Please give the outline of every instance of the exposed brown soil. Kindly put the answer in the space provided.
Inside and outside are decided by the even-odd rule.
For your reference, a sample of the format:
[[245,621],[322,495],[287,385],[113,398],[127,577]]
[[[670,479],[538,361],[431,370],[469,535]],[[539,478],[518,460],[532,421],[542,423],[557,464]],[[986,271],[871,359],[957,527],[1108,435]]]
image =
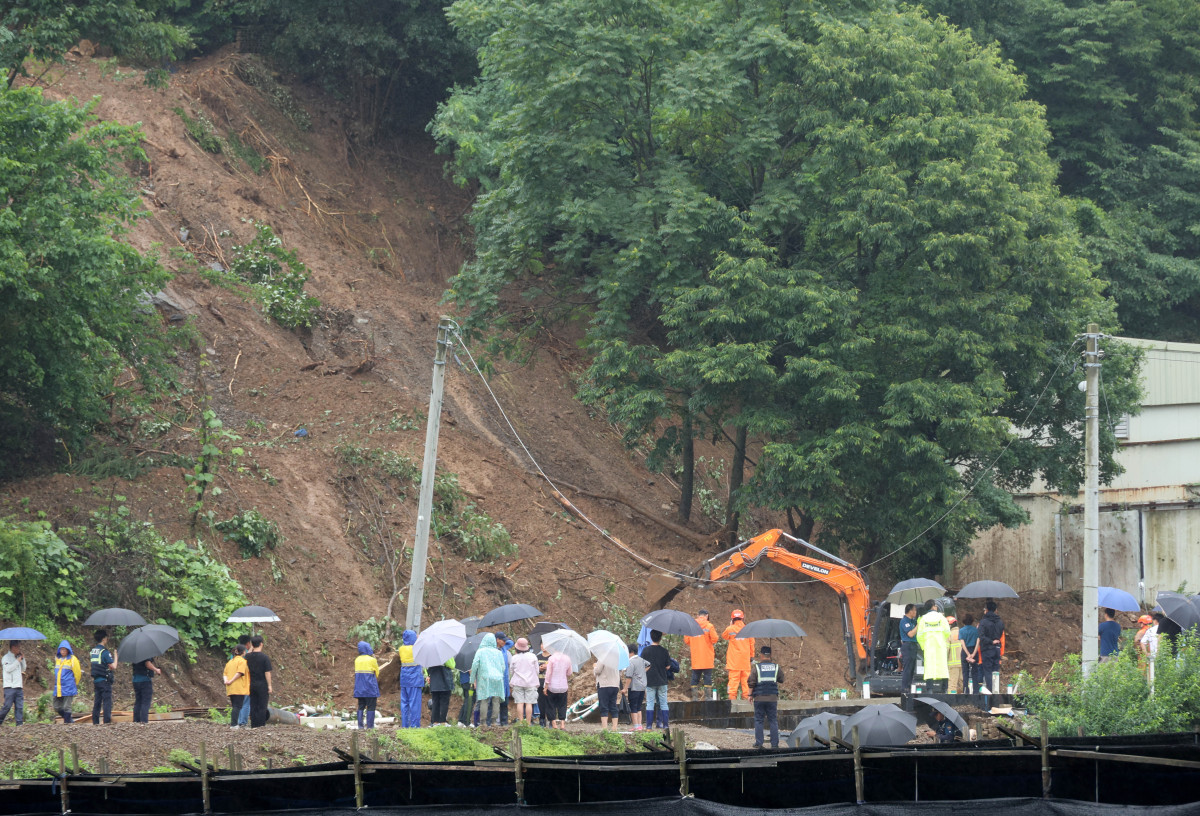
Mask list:
[[[322,322],[310,332],[289,332],[266,320],[254,306],[184,267],[166,292],[194,323],[210,363],[194,381],[246,450],[246,473],[222,475],[224,495],[209,502],[219,518],[254,507],[279,524],[287,540],[268,557],[242,561],[234,546],[205,532],[206,544],[232,567],[251,601],[272,607],[283,620],[267,627],[279,703],[331,701],[351,705],[353,625],[384,613],[391,589],[378,555],[378,527],[366,546],[354,533],[364,528],[362,509],[345,500],[334,450],[341,440],[403,453],[420,463],[439,305],[445,282],[468,256],[470,192],[450,184],[422,126],[381,146],[355,143],[345,108],[310,89],[294,88],[314,127],[303,132],[233,71],[237,53],[226,52],[189,63],[173,76],[169,90],[155,91],[81,56],[44,78],[49,97],[99,98],[98,117],[142,125],[149,162],[133,167],[149,213],[130,237],[139,249],[183,247],[204,264],[226,260],[232,246],[252,238],[251,219],[267,222],[313,271],[307,288],[323,303]],[[423,618],[477,615],[506,602],[530,602],[552,619],[587,632],[619,613],[641,614],[646,580],[656,570],[621,550],[567,512],[539,477],[460,351],[449,365],[438,462],[444,471],[455,472],[470,502],[508,527],[520,553],[495,563],[470,563],[435,542]],[[524,442],[547,474],[584,492],[564,491],[585,513],[651,563],[688,573],[715,551],[716,524],[696,514],[685,536],[672,529],[679,492],[668,478],[647,471],[613,428],[573,399],[573,376],[585,365],[577,346],[580,327],[566,327],[559,336],[543,337],[525,366],[499,362],[490,383]],[[738,606],[749,618],[780,617],[798,621],[810,636],[776,650],[795,698],[846,685],[838,603],[826,586],[739,583],[684,591],[673,606],[682,609],[708,608],[720,628]],[[162,468],[132,483],[56,474],[0,485],[0,514],[43,511],[55,524],[76,525],[115,490],[141,518],[149,516],[170,536],[190,538],[181,470]],[[1006,674],[1024,667],[1041,676],[1066,650],[1079,647],[1080,605],[1066,595],[1033,594],[1002,606],[1010,635]],[[188,707],[223,703],[219,653],[190,664],[168,653],[155,701]],[[223,132],[233,131],[268,159],[261,176],[231,157],[206,153],[188,138],[175,107],[207,113]],[[140,450],[195,453],[196,402],[183,401],[183,418],[160,437],[142,440]],[[129,742],[188,748],[206,724],[142,727]],[[397,543],[412,542],[416,500],[414,495],[381,513]],[[312,740],[335,742],[345,736],[307,735],[296,749],[283,729],[270,729],[270,752],[300,750],[313,762],[323,756]],[[27,698],[34,701],[47,685],[50,646],[31,645]],[[111,730],[76,727],[70,733],[133,735],[134,725]],[[760,513],[745,525],[764,530],[784,520]],[[753,577],[785,582],[795,577],[764,566]],[[118,707],[130,705],[128,674],[117,685]],[[16,751],[8,737],[0,741],[0,759]],[[237,732],[238,742],[264,739]],[[100,746],[118,760],[118,746]],[[682,678],[672,695],[685,695]]]

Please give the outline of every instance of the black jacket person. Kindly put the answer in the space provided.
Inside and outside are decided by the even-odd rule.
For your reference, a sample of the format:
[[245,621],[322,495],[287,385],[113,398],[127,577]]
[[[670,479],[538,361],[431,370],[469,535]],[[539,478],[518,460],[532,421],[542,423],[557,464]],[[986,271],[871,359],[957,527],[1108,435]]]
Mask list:
[[783,673],[778,664],[771,660],[771,646],[763,646],[760,650],[760,658],[751,665],[748,682],[754,707],[755,735],[755,748],[764,748],[764,719],[769,729],[772,748],[779,748],[779,737],[777,715],[779,684],[783,682]]

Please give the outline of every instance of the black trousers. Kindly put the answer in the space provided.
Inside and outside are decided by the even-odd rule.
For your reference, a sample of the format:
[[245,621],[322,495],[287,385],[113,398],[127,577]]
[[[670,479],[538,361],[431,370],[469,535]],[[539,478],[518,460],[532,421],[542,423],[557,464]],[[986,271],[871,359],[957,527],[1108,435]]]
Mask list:
[[262,727],[267,723],[269,700],[269,693],[265,684],[256,686],[252,683],[250,691],[250,728]]
[[982,681],[983,685],[988,686],[992,693],[1000,693],[995,689],[990,688],[993,678],[993,673],[998,672],[1000,668],[1000,660],[1001,656],[999,646],[994,645],[989,647],[981,647],[981,663]]
[[773,748],[779,748],[779,736],[777,716],[777,700],[762,701],[753,699],[755,731],[755,748],[764,748],[764,723],[769,730],[771,746]]
[[228,695],[231,709],[230,722],[230,726],[237,726],[241,709],[244,703],[246,695]]
[[100,724],[102,717],[104,723],[111,723],[112,701],[112,683],[106,680],[94,679],[94,701],[92,715],[92,724]]
[[431,693],[431,724],[447,722],[447,718],[451,692],[449,691],[436,691]]
[[148,715],[150,711],[153,689],[153,680],[148,680],[133,683],[134,696],[133,715],[134,722],[139,722],[144,723],[148,722]]
[[913,678],[916,666],[917,646],[916,641],[906,642],[902,641],[900,646],[901,652],[902,673],[901,688],[903,694],[911,691]]
[[473,713],[475,705],[475,690],[470,687],[462,687],[463,700],[458,719],[458,722],[466,726],[471,726],[473,719]]

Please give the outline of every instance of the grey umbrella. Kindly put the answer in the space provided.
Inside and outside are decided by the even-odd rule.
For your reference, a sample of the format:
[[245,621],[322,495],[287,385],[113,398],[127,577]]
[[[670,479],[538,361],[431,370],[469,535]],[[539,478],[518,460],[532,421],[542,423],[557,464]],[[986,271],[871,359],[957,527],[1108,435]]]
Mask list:
[[927,704],[935,710],[941,713],[956,726],[964,736],[968,733],[967,723],[964,718],[947,703],[943,701],[930,697],[917,697],[915,701]]
[[566,624],[557,622],[538,622],[527,635],[531,650],[536,653],[540,651],[542,638],[544,635],[556,630],[569,628]]
[[233,623],[252,623],[279,622],[280,618],[272,611],[266,607],[254,605],[249,605],[235,610],[226,620],[226,622]]
[[800,626],[791,621],[780,619],[760,619],[745,625],[737,635],[735,639],[756,638],[772,638],[805,637],[806,633]]
[[150,624],[136,629],[129,633],[120,644],[117,650],[120,660],[126,663],[135,663],[154,658],[162,654],[168,649],[180,642],[180,638],[176,629],[166,625]]
[[969,583],[963,587],[955,596],[956,599],[989,598],[1019,598],[1018,594],[1005,582],[990,580],[982,580]]
[[480,621],[478,628],[483,629],[499,625],[542,616],[541,612],[533,606],[526,604],[508,604],[496,608],[486,613]]
[[645,627],[667,634],[676,634],[686,636],[697,636],[703,634],[703,630],[691,615],[677,610],[664,609],[651,612],[642,619],[641,624]]
[[469,637],[477,633],[482,616],[473,616],[471,617],[463,618],[460,622],[465,626],[466,634]]
[[926,578],[912,578],[897,583],[890,591],[886,597],[889,602],[895,604],[906,604],[910,603],[919,604],[942,597],[946,594],[945,588],[936,581]]
[[142,626],[148,623],[141,615],[134,611],[122,608],[105,608],[92,613],[84,622],[84,626]]
[[813,731],[814,736],[822,738],[828,742],[830,734],[831,724],[836,721],[843,722],[848,718],[844,715],[840,715],[827,712],[822,712],[815,715],[802,719],[786,738],[787,744],[793,748],[821,747],[820,743],[810,740],[808,732]]
[[1200,625],[1200,608],[1187,596],[1172,592],[1158,591],[1156,599],[1157,603],[1162,609],[1163,615],[1178,624],[1183,630]]
[[904,711],[894,704],[868,705],[847,719],[843,725],[843,740],[850,733],[854,726],[858,726],[860,744],[871,746],[904,744],[915,738],[917,719],[913,714]]
[[469,671],[478,650],[484,637],[492,633],[482,632],[469,637],[455,657],[455,663],[457,671]]

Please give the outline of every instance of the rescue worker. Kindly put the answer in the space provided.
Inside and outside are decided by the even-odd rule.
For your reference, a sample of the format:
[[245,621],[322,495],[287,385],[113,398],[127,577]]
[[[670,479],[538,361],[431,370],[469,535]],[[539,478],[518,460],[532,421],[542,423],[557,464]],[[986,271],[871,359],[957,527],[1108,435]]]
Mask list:
[[421,723],[422,699],[422,690],[427,682],[427,676],[422,666],[416,663],[413,654],[413,645],[416,641],[417,636],[414,630],[405,629],[402,636],[402,644],[397,651],[401,665],[399,677],[401,721],[401,728],[419,728]]
[[1139,629],[1134,638],[1139,653],[1144,656],[1149,654],[1149,644],[1145,642],[1145,638],[1154,622],[1154,618],[1147,614],[1143,614],[1138,619]]
[[[985,612],[978,626],[982,681],[985,690],[993,683],[994,675],[998,674],[1000,666],[1001,648],[1004,632],[1004,623],[996,611],[997,605],[994,600],[988,599],[985,604]],[[994,694],[997,689],[990,689]]]
[[[359,641],[357,645],[358,654],[354,664],[354,684],[353,695],[357,701],[357,725],[359,729],[373,729],[377,703],[380,692],[378,681],[379,666],[370,644],[365,641]],[[402,683],[401,694],[402,711],[404,703],[403,698],[404,689]]]
[[959,642],[960,630],[956,618],[952,616],[945,616],[949,627],[949,646],[947,654],[947,664],[949,673],[946,691],[950,693],[956,689],[958,674],[956,670],[959,666],[960,660],[961,646]]
[[917,621],[915,637],[923,652],[925,688],[927,692],[946,693],[949,675],[948,661],[950,637],[950,627],[937,602],[929,600],[926,613]]
[[754,656],[755,642],[753,638],[737,639],[737,635],[745,626],[744,612],[738,608],[731,612],[731,623],[720,636],[728,642],[726,661],[728,677],[728,696],[730,700],[739,699],[739,695],[749,700],[750,692],[748,681],[752,660]]
[[684,639],[690,650],[691,674],[691,700],[703,699],[711,699],[713,686],[712,676],[715,665],[715,645],[718,641],[719,637],[714,625],[709,620],[709,612],[705,609],[700,609],[695,619],[702,630],[702,634],[695,636],[686,636]]
[[56,653],[53,709],[69,724],[73,722],[72,706],[82,678],[81,666],[68,641],[62,639]]
[[902,692],[907,693],[913,691],[913,679],[915,671],[917,652],[917,643],[914,636],[916,625],[916,604],[910,603],[905,605],[904,613],[899,622],[900,630],[900,655],[902,672],[901,687]]
[[778,691],[779,683],[783,682],[783,673],[780,667],[771,660],[771,646],[763,646],[760,650],[761,658],[752,664],[749,680],[754,709],[755,735],[755,748],[764,749],[764,720],[769,730],[772,749],[779,748],[779,737],[777,715]]
[[95,634],[95,642],[89,656],[91,675],[94,687],[94,699],[92,715],[92,724],[99,725],[102,719],[105,724],[111,724],[113,680],[115,676],[114,671],[118,657],[107,649],[107,631],[99,628]]

